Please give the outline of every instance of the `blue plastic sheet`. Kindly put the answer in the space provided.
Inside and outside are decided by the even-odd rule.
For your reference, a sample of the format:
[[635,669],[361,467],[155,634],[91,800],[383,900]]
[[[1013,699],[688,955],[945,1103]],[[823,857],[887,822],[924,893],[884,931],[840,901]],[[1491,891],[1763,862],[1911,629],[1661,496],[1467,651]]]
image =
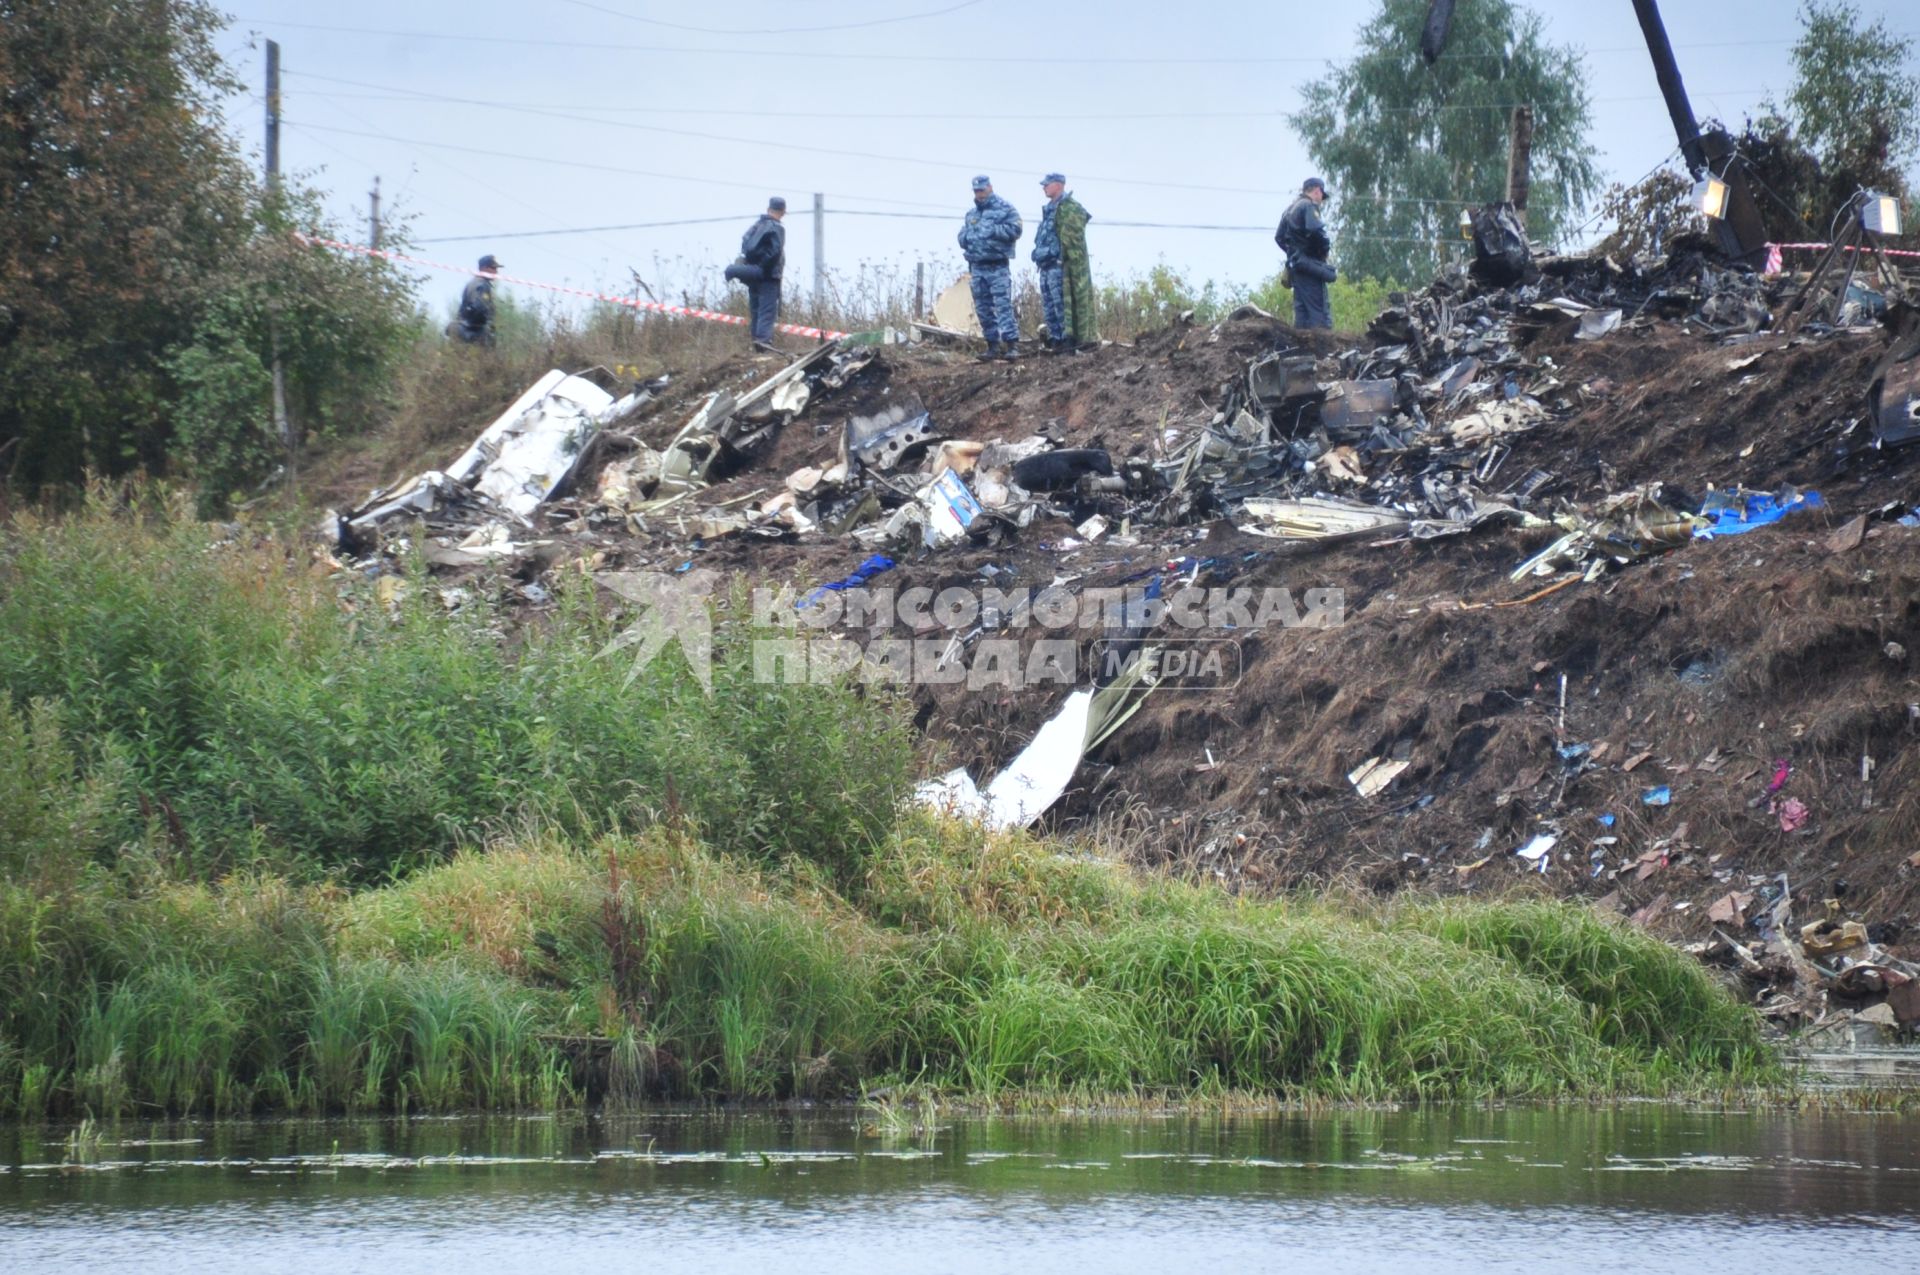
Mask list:
[[795,609],[804,609],[832,592],[843,591],[858,587],[877,575],[892,569],[896,564],[892,558],[882,554],[877,554],[870,557],[847,578],[820,586],[797,604]]
[[1709,520],[1708,525],[1695,528],[1694,536],[1701,539],[1740,534],[1775,523],[1788,514],[1803,510],[1824,508],[1824,501],[1818,492],[1798,492],[1783,500],[1777,494],[1735,491],[1715,494],[1707,499],[1700,516]]

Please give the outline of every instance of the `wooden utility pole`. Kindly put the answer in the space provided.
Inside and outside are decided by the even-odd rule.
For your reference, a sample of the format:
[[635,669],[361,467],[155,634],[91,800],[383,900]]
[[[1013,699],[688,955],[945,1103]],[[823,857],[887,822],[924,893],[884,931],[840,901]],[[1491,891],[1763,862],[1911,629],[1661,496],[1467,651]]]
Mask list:
[[1521,225],[1525,227],[1530,187],[1530,166],[1533,129],[1533,108],[1528,105],[1515,106],[1511,117],[1510,134],[1510,150],[1506,189],[1506,198],[1513,206],[1520,219]]
[[924,319],[926,315],[925,278],[925,266],[924,261],[918,261],[916,265],[914,311],[913,317],[917,319]]
[[371,206],[370,215],[369,247],[377,251],[381,245],[380,198],[380,179],[376,174],[370,197]]
[[265,163],[267,184],[270,192],[277,192],[280,179],[280,153],[279,138],[281,101],[280,86],[280,51],[278,43],[269,39],[266,44],[265,147]]
[[[280,52],[278,43],[269,39],[266,43],[265,150],[266,183],[270,205],[277,205],[281,186],[279,133],[281,109]],[[271,358],[272,411],[275,430],[286,452],[289,475],[294,473],[297,461],[293,426],[287,409],[284,370],[280,355],[277,322],[270,313],[268,322]],[[277,217],[279,209],[275,206],[269,209],[269,217]]]
[[815,323],[822,322],[820,315],[826,293],[825,281],[826,271],[824,256],[824,195],[816,192],[813,197],[813,253],[814,259],[813,298],[816,314]]

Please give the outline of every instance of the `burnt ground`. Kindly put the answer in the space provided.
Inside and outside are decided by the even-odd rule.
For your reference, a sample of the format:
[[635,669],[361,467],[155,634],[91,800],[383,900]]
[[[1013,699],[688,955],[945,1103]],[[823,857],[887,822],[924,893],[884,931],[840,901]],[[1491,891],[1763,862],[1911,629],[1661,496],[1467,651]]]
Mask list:
[[[1875,331],[1725,345],[1684,323],[1633,324],[1596,343],[1542,338],[1525,355],[1563,382],[1566,411],[1511,442],[1507,473],[1547,472],[1535,508],[1582,504],[1656,480],[1696,501],[1710,487],[1817,489],[1827,506],[1737,537],[1700,541],[1537,596],[1560,577],[1513,582],[1508,573],[1560,533],[1494,528],[1428,542],[1388,538],[1318,549],[1245,533],[1223,518],[1175,527],[1133,527],[1139,544],[1063,547],[1072,522],[1043,516],[1005,544],[906,554],[875,586],[970,586],[1044,585],[1069,576],[1077,589],[1137,580],[1183,554],[1214,563],[1199,583],[1344,590],[1344,624],[1236,634],[1245,665],[1230,689],[1161,691],[1084,765],[1047,825],[1109,838],[1136,858],[1263,889],[1359,883],[1382,892],[1539,890],[1597,899],[1675,935],[1704,936],[1711,901],[1786,872],[1804,918],[1825,898],[1867,923],[1920,921],[1920,531],[1890,520],[1920,500],[1920,450],[1868,450],[1866,388],[1888,339]],[[1054,421],[1064,444],[1153,456],[1166,431],[1204,426],[1251,359],[1283,346],[1330,357],[1355,342],[1251,316],[1211,329],[1180,327],[1090,355],[991,366],[934,346],[890,347],[843,389],[820,392],[758,458],[698,499],[702,507],[779,490],[788,472],[833,461],[844,420],[916,394],[947,437],[1018,440]],[[610,567],[671,569],[685,562],[801,590],[845,576],[873,550],[844,536],[695,538],[693,510],[629,531],[576,521],[582,544]],[[1025,746],[1065,691],[915,687],[930,759],[987,777]],[[743,358],[676,386],[628,430],[663,447],[713,388],[753,384],[779,363]],[[1381,793],[1363,798],[1345,776],[1370,757],[1409,763]],[[1511,852],[1542,830],[1560,837],[1544,875]],[[1778,807],[1789,798],[1807,807],[1805,823],[1785,831]],[[1834,537],[1837,527],[1868,514],[1864,538]],[[1781,761],[1792,767],[1783,788],[1767,793]],[[1920,956],[1914,929],[1893,950]],[[1664,785],[1670,805],[1642,801]]]

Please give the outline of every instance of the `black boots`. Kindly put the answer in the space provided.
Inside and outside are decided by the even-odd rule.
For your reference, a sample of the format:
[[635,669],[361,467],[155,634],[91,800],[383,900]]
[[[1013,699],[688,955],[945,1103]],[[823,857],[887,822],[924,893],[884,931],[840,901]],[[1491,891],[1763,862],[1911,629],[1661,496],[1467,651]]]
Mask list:
[[983,362],[996,361],[1002,357],[1000,343],[996,341],[989,341],[986,352],[976,355],[976,361]]

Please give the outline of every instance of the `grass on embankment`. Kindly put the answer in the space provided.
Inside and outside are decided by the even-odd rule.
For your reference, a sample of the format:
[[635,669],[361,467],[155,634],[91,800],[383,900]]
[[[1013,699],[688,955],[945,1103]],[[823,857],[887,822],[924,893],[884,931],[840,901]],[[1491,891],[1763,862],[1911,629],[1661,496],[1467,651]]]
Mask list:
[[1578,908],[1549,904],[1371,906],[1241,899],[1064,853],[1057,845],[897,812],[913,755],[899,706],[844,686],[757,686],[736,650],[722,653],[711,699],[669,658],[628,681],[625,663],[597,657],[613,627],[584,587],[563,588],[557,612],[505,642],[481,603],[447,615],[422,580],[393,615],[363,582],[313,577],[299,553],[150,508],[138,516],[99,505],[59,524],[15,523],[0,546],[0,703],[0,1113],[536,1108],[608,1098],[840,1096],[884,1084],[926,1085],[985,1098],[1019,1092],[1183,1097],[1245,1092],[1345,1099],[1599,1095],[1749,1084],[1768,1067],[1754,1018],[1676,951]]
[[[353,893],[259,877],[140,887],[97,874],[61,889],[0,886],[1,1110],[90,1112],[505,1108],[578,1103],[587,1080],[614,1097],[836,1097],[883,1084],[924,1084],[985,1098],[1021,1091],[1177,1096],[1241,1091],[1339,1099],[1602,1095],[1752,1083],[1768,1065],[1753,1019],[1679,952],[1576,906],[1545,903],[1416,906],[1381,912],[1228,897],[1209,887],[1139,879],[1120,867],[1063,857],[1046,845],[917,818],[906,821],[850,902],[805,865],[771,872],[728,859],[670,830],[603,840],[589,852],[546,838],[466,854],[393,885]],[[581,1038],[605,1042],[590,1065]]]
[[[643,826],[659,811],[677,808],[722,845],[759,856],[850,854],[879,837],[912,775],[911,739],[896,706],[813,687],[757,684],[744,651],[714,661],[712,695],[706,695],[672,646],[631,679],[631,659],[600,657],[620,621],[598,608],[593,582],[580,571],[557,572],[555,611],[505,641],[501,616],[479,595],[451,613],[427,578],[407,579],[393,608],[355,574],[316,574],[309,546],[190,519],[185,503],[148,490],[124,510],[99,491],[74,517],[0,524],[0,701],[34,722],[26,751],[45,760],[55,734],[95,789],[87,805],[99,815],[85,834],[95,852],[142,836],[157,822],[170,854],[200,876],[266,863],[297,875],[316,869],[364,882],[402,872],[527,817],[576,833]],[[19,794],[23,809],[45,807],[44,782]]]

